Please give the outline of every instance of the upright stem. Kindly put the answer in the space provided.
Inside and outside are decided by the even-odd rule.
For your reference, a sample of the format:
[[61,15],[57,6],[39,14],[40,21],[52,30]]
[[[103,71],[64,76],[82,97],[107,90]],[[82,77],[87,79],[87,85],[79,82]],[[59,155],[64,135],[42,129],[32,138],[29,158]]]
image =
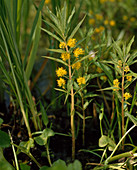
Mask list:
[[[74,110],[75,112],[74,107],[74,94],[73,85],[71,88],[71,127],[72,141],[72,158],[74,161],[75,157],[75,131],[74,116]],[[69,74],[69,80],[72,80],[71,65],[70,59],[68,59]],[[69,52],[67,45],[66,46],[66,51]]]
[[48,143],[47,142],[46,146],[47,158],[50,165],[51,167],[52,165],[50,157],[49,148]]
[[82,103],[83,117],[83,132],[82,136],[83,142],[83,147],[85,144],[85,113],[84,106],[84,102],[83,93],[82,95]]
[[[121,103],[122,113],[122,137],[123,137],[125,132],[124,131],[124,66],[126,65],[123,65],[122,78],[122,99]],[[122,150],[124,150],[124,139],[122,142]]]

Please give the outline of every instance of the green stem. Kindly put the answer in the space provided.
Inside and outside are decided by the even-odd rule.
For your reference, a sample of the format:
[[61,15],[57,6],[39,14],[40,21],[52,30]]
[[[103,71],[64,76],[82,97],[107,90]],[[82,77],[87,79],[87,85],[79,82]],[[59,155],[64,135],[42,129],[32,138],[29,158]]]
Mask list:
[[[74,111],[75,113],[74,106],[74,94],[73,85],[71,88],[71,126],[72,140],[72,158],[74,161],[75,157],[75,131],[74,116]],[[71,65],[70,59],[68,59],[69,74],[69,80],[72,80]],[[67,45],[66,46],[66,51],[69,52]]]
[[21,95],[17,81],[14,71],[13,65],[11,60],[7,45],[6,41],[1,28],[0,29],[3,40],[3,42],[4,42],[7,53],[7,55],[8,59],[12,74],[16,89],[18,97],[18,99],[20,106],[24,121],[26,125],[28,132],[29,137],[33,136],[31,134],[31,132],[30,127],[26,116],[23,104],[22,100],[23,102]]
[[[16,170],[19,170],[19,167],[17,157],[15,150],[14,145],[12,144],[12,148],[15,160],[16,168]],[[11,142],[12,143],[13,143],[12,137],[10,133],[10,132],[9,130],[9,134]]]
[[[122,99],[121,103],[122,113],[122,135],[123,137],[125,132],[124,127],[124,69],[125,65],[123,65],[122,78]],[[122,142],[122,150],[124,150],[124,139]]]
[[30,160],[33,160],[40,169],[41,166],[33,156],[30,152],[27,152],[25,148],[19,146],[13,143],[10,143],[19,149],[21,150],[21,152],[25,153],[27,155],[32,159]]
[[85,113],[84,106],[84,102],[83,93],[82,95],[82,104],[83,118],[83,132],[82,136],[83,142],[83,147],[85,144]]
[[116,151],[120,144],[126,136],[132,129],[136,127],[135,123],[122,137],[118,143],[113,151],[110,156],[106,159],[105,163],[107,166],[108,162],[110,162],[110,161],[112,157]]
[[49,147],[47,142],[46,146],[47,158],[50,165],[51,167],[52,165],[49,152]]

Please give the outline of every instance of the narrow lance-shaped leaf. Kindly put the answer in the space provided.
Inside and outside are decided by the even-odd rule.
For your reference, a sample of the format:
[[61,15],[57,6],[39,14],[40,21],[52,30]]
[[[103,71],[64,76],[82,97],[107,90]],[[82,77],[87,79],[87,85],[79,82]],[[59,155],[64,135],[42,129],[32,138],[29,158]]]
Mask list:
[[123,61],[123,55],[122,51],[117,42],[114,41],[113,44],[114,48],[117,52],[121,60]]
[[64,41],[57,36],[51,32],[45,29],[41,28],[41,29],[54,38],[60,42]]
[[65,62],[63,60],[52,57],[46,56],[42,56],[42,57],[50,59],[63,64],[67,66],[69,65]]
[[75,33],[77,32],[84,20],[86,16],[86,14],[81,21],[79,23],[74,29],[68,39],[68,40],[74,37]]
[[64,53],[67,52],[61,49],[45,49],[48,51],[60,53]]
[[42,9],[45,2],[45,0],[42,0],[40,3],[39,7],[37,11],[37,13],[35,17],[31,31],[29,38],[28,45],[27,43],[27,48],[25,54],[23,65],[25,67],[26,66],[27,58],[28,57],[31,46],[32,41],[34,33],[37,23],[39,16],[39,14]]
[[132,43],[133,44],[135,36],[133,36],[133,37],[130,41],[126,49],[126,54],[128,54],[131,48]]
[[74,7],[67,21],[67,24],[69,24],[75,12],[75,7]]
[[29,80],[33,67],[35,62],[36,56],[37,51],[39,42],[41,29],[40,30],[41,22],[41,12],[40,12],[38,21],[36,26],[35,35],[33,40],[33,44],[30,54],[27,65],[26,70],[26,76],[28,80]]
[[52,23],[45,20],[43,21],[48,24],[48,25],[54,29],[54,32],[55,30],[57,34],[60,35],[60,36],[63,40],[63,37],[61,31],[53,24]]

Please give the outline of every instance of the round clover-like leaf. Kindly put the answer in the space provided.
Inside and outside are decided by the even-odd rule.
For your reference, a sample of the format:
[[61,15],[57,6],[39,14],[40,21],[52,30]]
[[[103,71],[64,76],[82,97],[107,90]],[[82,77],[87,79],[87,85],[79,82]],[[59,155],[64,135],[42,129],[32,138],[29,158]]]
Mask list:
[[9,135],[5,132],[0,130],[0,147],[5,148],[10,146],[10,139]]

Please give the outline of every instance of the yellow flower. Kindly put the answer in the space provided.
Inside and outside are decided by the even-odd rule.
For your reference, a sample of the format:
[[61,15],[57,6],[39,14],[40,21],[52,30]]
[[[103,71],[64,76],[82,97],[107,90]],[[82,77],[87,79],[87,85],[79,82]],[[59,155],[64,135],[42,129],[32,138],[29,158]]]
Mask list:
[[65,88],[66,81],[62,78],[61,78],[57,80],[58,86],[64,88]]
[[100,32],[102,32],[105,28],[102,26],[99,27]]
[[135,22],[136,20],[136,18],[135,17],[131,17],[130,20],[131,22]]
[[100,80],[106,81],[107,80],[107,76],[104,75],[100,77],[102,79]]
[[92,25],[90,24],[94,25],[95,23],[95,19],[91,18],[90,20],[89,18],[89,24]]
[[65,61],[69,59],[70,59],[70,53],[65,52],[67,53],[62,53],[61,56],[62,60]]
[[56,73],[58,77],[61,77],[67,74],[67,72],[64,68],[63,70],[63,67],[60,67],[60,69],[59,67],[57,71],[56,69]]
[[116,25],[114,24],[116,24],[114,20],[111,20],[109,23],[111,27],[112,25],[112,27]]
[[115,0],[108,0],[111,2],[115,2]]
[[125,99],[126,100],[127,100],[133,96],[131,94],[126,92],[124,95]]
[[132,76],[126,76],[127,81],[130,81],[128,82],[132,81]]
[[114,87],[116,88],[112,90],[114,91],[118,91],[119,89],[118,90],[119,86],[119,82],[120,83],[118,79],[114,79],[116,80],[113,80],[113,87]]
[[124,70],[126,73],[130,70],[129,66],[126,66],[124,69]]
[[81,66],[81,62],[78,62],[72,65],[72,69],[74,69],[79,70]]
[[125,21],[129,18],[125,15],[123,17],[124,22]]
[[99,67],[97,67],[96,71],[99,73],[103,72],[101,71],[103,70]]
[[95,16],[97,20],[102,20],[103,18],[104,17],[100,14],[96,14]]
[[95,28],[95,32],[98,33],[100,32],[100,30],[97,26],[97,28]]
[[118,60],[118,66],[116,67],[121,68],[122,66],[122,61],[120,60]]
[[73,52],[75,57],[79,57],[77,56],[84,54],[84,50],[81,48],[76,48]]
[[100,3],[104,3],[108,0],[100,0]]
[[79,86],[80,85],[87,83],[86,82],[84,77],[81,77],[77,78],[77,82]]
[[113,82],[113,83],[115,86],[119,86],[119,82],[120,83],[118,79],[114,79]]
[[109,23],[110,22],[106,19],[105,21],[104,19],[104,25],[108,25]]
[[93,13],[93,11],[91,10],[89,10],[89,14],[92,15]]
[[77,41],[75,40],[77,39],[69,39],[67,43],[68,46],[72,48],[75,47]]
[[50,2],[50,0],[45,0],[45,4],[49,4]]
[[60,42],[59,47],[59,48],[63,48],[63,50],[66,46],[66,43],[64,42]]

